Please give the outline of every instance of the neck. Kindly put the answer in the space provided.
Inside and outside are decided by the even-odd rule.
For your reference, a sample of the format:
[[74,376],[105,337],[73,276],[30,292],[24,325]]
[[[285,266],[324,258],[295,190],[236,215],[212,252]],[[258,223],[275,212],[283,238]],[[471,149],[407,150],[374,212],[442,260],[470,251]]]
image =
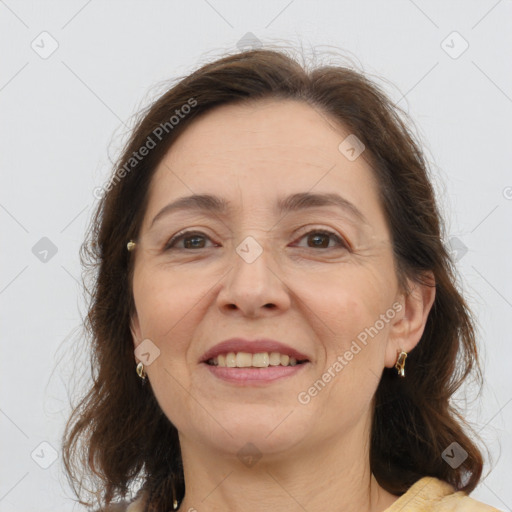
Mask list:
[[370,471],[369,456],[368,429],[358,424],[348,436],[323,441],[321,446],[302,443],[291,451],[271,456],[263,454],[257,463],[245,465],[235,454],[228,454],[191,442],[180,434],[186,490],[185,496],[179,508],[180,511],[221,512],[260,512],[264,510],[269,512],[286,510],[316,512],[382,512],[398,498],[380,487]]

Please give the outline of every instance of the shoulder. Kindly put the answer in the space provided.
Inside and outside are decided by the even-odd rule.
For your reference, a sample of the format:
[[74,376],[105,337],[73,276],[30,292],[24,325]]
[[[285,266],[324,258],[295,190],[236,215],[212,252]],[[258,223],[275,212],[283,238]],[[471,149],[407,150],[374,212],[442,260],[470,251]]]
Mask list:
[[414,512],[503,512],[493,507],[480,502],[472,498],[462,491],[456,492],[454,488],[448,483],[433,477],[424,477],[411,486],[407,492],[401,496],[387,509],[383,512],[396,512],[406,510]]

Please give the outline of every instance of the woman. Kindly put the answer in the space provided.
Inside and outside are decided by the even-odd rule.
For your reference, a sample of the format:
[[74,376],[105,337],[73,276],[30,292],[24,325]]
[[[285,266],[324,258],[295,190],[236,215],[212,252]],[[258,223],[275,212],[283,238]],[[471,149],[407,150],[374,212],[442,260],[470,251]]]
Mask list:
[[[307,70],[281,51],[253,50],[220,59],[185,77],[143,113],[102,197],[84,253],[97,269],[88,319],[94,357],[94,385],[76,409],[67,426],[64,440],[65,464],[72,481],[82,483],[88,470],[102,510],[155,511],[269,511],[278,510],[394,512],[400,510],[496,510],[469,497],[482,475],[482,457],[461,416],[450,404],[450,397],[472,371],[479,372],[473,322],[463,297],[457,292],[451,259],[443,244],[442,223],[422,153],[396,111],[378,87],[358,73],[339,66]],[[134,502],[114,505],[139,479],[142,484]]]

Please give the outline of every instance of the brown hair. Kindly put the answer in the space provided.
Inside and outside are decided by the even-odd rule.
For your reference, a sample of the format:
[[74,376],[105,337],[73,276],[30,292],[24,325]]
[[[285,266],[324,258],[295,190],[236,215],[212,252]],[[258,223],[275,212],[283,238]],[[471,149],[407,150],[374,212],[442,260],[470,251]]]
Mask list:
[[[380,197],[392,237],[397,275],[405,290],[406,277],[421,283],[429,270],[435,275],[436,296],[421,339],[407,359],[407,377],[399,380],[394,369],[385,368],[374,398],[370,459],[371,470],[382,487],[394,494],[402,494],[422,476],[433,476],[452,484],[456,489],[471,492],[480,480],[483,464],[480,450],[465,432],[470,428],[449,400],[470,373],[481,383],[473,320],[464,299],[457,290],[454,265],[443,243],[444,231],[423,153],[402,118],[403,112],[394,106],[378,86],[360,73],[343,66],[324,66],[309,70],[283,51],[251,50],[221,58],[184,77],[141,114],[95,213],[81,255],[84,266],[95,271],[86,323],[92,346],[93,385],[74,410],[64,431],[63,458],[73,488],[88,473],[103,504],[109,504],[117,497],[125,497],[134,481],[142,480],[141,492],[149,494],[146,510],[172,509],[172,485],[180,502],[186,490],[177,431],[158,405],[150,385],[143,386],[135,371],[133,343],[129,326],[134,305],[131,288],[132,265],[126,242],[137,237],[148,201],[148,187],[157,166],[175,139],[197,116],[217,106],[265,98],[302,100],[356,135],[366,146],[365,154],[379,183]],[[443,460],[442,453],[455,440],[469,455],[462,465],[454,469]],[[151,139],[159,142],[136,163],[132,158]],[[184,114],[177,123],[169,120],[179,112]]]

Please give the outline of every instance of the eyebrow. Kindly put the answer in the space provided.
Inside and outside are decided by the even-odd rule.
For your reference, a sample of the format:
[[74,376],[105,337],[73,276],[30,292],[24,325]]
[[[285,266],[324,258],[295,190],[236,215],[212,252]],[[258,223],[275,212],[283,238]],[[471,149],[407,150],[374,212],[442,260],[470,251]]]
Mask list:
[[[351,202],[336,193],[316,193],[304,192],[302,193],[296,193],[279,199],[276,204],[276,211],[280,214],[285,214],[290,212],[319,207],[334,206],[343,210],[351,215],[364,224],[368,224],[368,221],[361,211]],[[230,209],[230,202],[223,198],[218,196],[207,194],[195,194],[179,198],[163,207],[152,220],[150,227],[161,218],[179,210],[188,211],[199,211],[212,214],[226,214]]]

